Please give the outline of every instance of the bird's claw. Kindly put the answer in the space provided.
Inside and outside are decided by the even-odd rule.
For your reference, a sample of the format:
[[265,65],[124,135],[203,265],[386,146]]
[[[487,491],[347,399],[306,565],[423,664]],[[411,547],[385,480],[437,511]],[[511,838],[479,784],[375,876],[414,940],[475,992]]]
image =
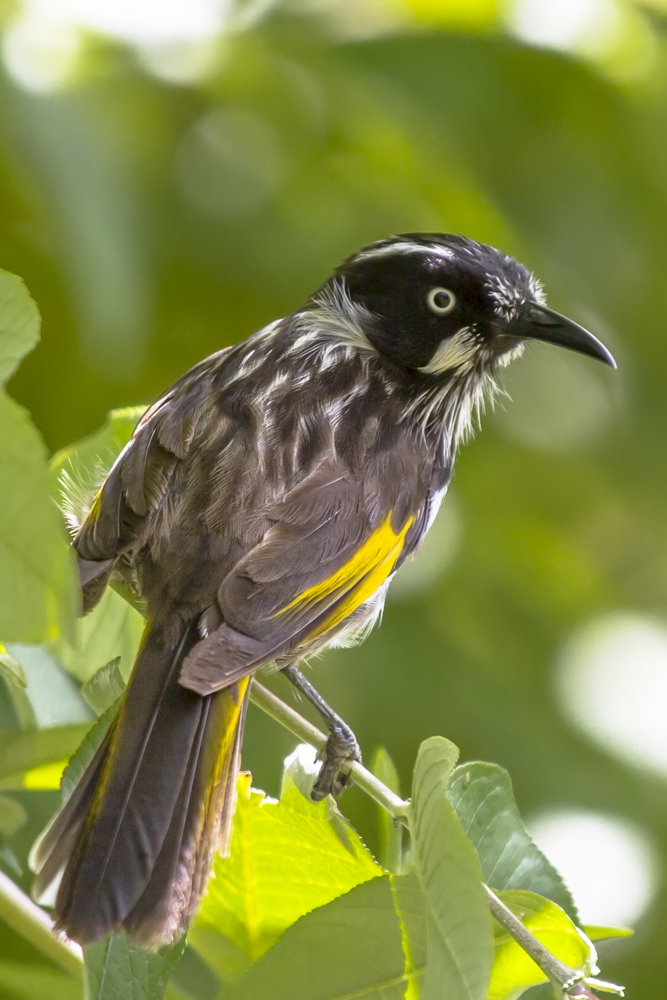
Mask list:
[[354,733],[345,724],[335,726],[332,730],[325,746],[319,755],[323,762],[321,769],[311,791],[311,799],[317,803],[330,794],[337,798],[346,787],[350,787],[353,783],[349,773],[341,770],[341,766],[347,762],[355,761],[361,763],[362,758],[360,749]]

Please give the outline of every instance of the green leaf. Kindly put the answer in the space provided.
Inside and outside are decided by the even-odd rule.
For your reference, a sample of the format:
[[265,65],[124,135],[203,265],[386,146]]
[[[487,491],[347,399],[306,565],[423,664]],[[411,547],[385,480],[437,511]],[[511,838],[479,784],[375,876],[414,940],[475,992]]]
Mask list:
[[14,853],[6,841],[4,835],[0,835],[0,866],[15,876],[21,877],[23,874],[23,870],[19,861]]
[[22,689],[26,688],[28,682],[21,664],[8,653],[5,646],[0,641],[0,676],[5,678],[9,683],[15,687]]
[[404,970],[408,979],[405,1000],[420,1000],[419,977],[423,975],[427,961],[428,918],[425,898],[417,874],[413,872],[403,876],[394,876],[391,880],[395,906],[400,919],[403,951],[405,957]]
[[37,645],[7,643],[7,647],[12,656],[21,663],[27,678],[26,694],[32,710],[35,725],[39,728],[46,728],[84,722],[92,723],[94,716],[79,687],[51,651]]
[[103,715],[122,695],[125,689],[125,683],[120,673],[119,666],[122,659],[118,656],[95,673],[82,687],[82,695],[98,716]]
[[[545,946],[551,953],[573,969],[582,969],[587,975],[596,973],[596,953],[590,942],[563,910],[552,901],[527,891],[513,890],[497,893],[504,903]],[[488,1000],[513,1000],[528,988],[548,981],[546,975],[500,925],[494,922],[494,932],[495,954]]]
[[60,633],[71,634],[77,600],[73,561],[60,515],[50,499],[45,447],[25,410],[0,391],[0,508],[2,512],[0,523],[0,634],[4,641],[39,642],[57,637]]
[[3,997],[20,998],[20,1000],[74,1000],[81,1000],[81,985],[68,976],[61,973],[58,969],[41,964],[33,964],[29,965],[2,961],[0,965],[0,990]]
[[577,911],[571,895],[559,874],[533,841],[525,828],[515,802],[510,778],[507,772],[498,765],[484,762],[471,762],[457,767],[453,773],[447,789],[447,795],[478,855],[485,881],[495,890],[523,889],[531,891],[554,901],[576,921]]
[[[400,874],[403,869],[403,827],[401,823],[396,823],[386,810],[378,806],[377,811],[379,831],[379,854],[378,859],[384,868],[393,873]],[[397,771],[388,751],[383,747],[379,747],[371,764],[371,772],[389,788],[400,796],[400,785]]]
[[24,731],[0,733],[0,779],[22,774],[26,771],[44,764],[59,761],[73,754],[90,728],[88,724],[56,727],[34,731]]
[[0,794],[0,832],[6,836],[11,836],[24,826],[28,819],[27,811],[21,803],[7,795]]
[[157,954],[130,944],[124,934],[116,934],[102,942],[84,946],[85,976],[85,1000],[162,1000],[168,980],[185,947],[184,937],[175,945],[161,949]]
[[421,990],[423,1000],[440,1000],[444,995],[459,1000],[484,1000],[492,963],[492,926],[485,894],[482,885],[482,874],[476,854],[447,798],[446,787],[458,755],[458,749],[450,742],[438,736],[424,742],[420,747],[415,767],[410,825],[419,877],[426,901],[428,917],[428,964]]
[[197,920],[190,932],[190,941],[225,983],[231,981],[269,949],[286,929],[305,913],[327,903],[361,883],[380,876],[382,872],[353,829],[324,802],[315,804],[304,798],[292,779],[289,767],[294,765],[294,754],[285,773],[280,803],[266,799],[263,793],[250,789],[250,775],[244,774],[239,777],[237,806],[229,858],[216,857],[214,875]]
[[83,739],[77,747],[62,775],[61,784],[61,791],[63,802],[67,800],[85,770],[106,733],[112,721],[118,706],[117,701],[99,718],[95,724],[85,735]]
[[128,677],[134,663],[146,623],[139,613],[111,588],[107,588],[96,608],[86,616],[77,620],[75,628],[76,641],[74,646],[64,642],[59,643],[57,647],[58,655],[65,667],[81,681],[88,681],[97,671],[111,660],[119,657],[121,674]]
[[356,887],[344,895],[304,916],[288,929],[274,947],[250,968],[246,974],[224,993],[225,1000],[255,1000],[265,997],[275,1000],[351,1000],[358,997],[367,1000],[402,1000],[408,979],[405,975],[400,923],[395,909],[389,875],[384,875]]
[[[36,642],[55,637],[62,631],[70,635],[76,604],[76,595],[73,563],[65,542],[65,532],[57,512],[49,500],[46,452],[41,438],[24,410],[0,390],[0,507],[2,514],[0,525],[0,634],[4,640]],[[40,321],[38,310],[20,278],[0,269],[0,382],[5,383],[16,369],[20,360],[38,342]]]
[[221,985],[218,978],[193,947],[188,946],[175,968],[170,980],[169,986],[166,996],[176,990],[181,991],[177,994],[180,998],[183,994],[193,1000],[216,1000],[220,994]]
[[5,384],[17,368],[21,360],[35,345],[39,339],[40,317],[38,309],[21,278],[4,270],[0,270],[0,382]]

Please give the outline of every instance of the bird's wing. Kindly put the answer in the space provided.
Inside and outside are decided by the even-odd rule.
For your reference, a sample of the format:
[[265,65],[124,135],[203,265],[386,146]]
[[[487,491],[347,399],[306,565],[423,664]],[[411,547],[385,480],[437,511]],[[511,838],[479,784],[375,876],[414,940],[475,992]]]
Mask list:
[[407,444],[368,461],[357,475],[335,460],[327,459],[268,512],[272,524],[260,543],[250,550],[223,580],[217,597],[225,623],[195,647],[185,662],[180,683],[204,694],[223,687],[267,662],[324,640],[343,628],[355,611],[375,595],[408,551],[412,549],[425,529],[423,514],[428,494],[428,467]]
[[89,589],[86,611],[98,599],[118,558],[135,545],[150,513],[158,507],[167,493],[176,467],[188,454],[196,429],[203,391],[207,382],[225,361],[229,348],[201,362],[179,380],[147,411],[139,422],[130,441],[118,458],[91,504],[90,509],[72,543],[78,555],[85,600]]

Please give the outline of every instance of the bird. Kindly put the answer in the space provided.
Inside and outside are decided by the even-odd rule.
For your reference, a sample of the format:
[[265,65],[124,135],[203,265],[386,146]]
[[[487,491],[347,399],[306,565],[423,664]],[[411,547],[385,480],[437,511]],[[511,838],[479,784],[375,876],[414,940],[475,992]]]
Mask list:
[[91,503],[72,540],[80,571],[83,611],[94,608],[110,581],[129,589],[144,603],[147,625],[129,682],[110,727],[72,794],[32,850],[36,899],[55,888],[55,927],[83,945],[122,930],[134,942],[153,950],[181,938],[199,908],[216,851],[228,851],[244,721],[252,676],[268,664],[281,671],[320,711],[330,732],[312,797],[317,800],[346,786],[345,761],[362,759],[355,736],[300,671],[299,662],[327,646],[347,644],[366,635],[382,614],[387,588],[404,560],[417,552],[448,489],[458,448],[468,436],[502,369],[534,341],[559,345],[616,367],[612,355],[592,333],[546,306],[542,285],[523,264],[493,247],[457,234],[407,233],[378,240],[347,257],[300,309],[196,364],[146,411]]

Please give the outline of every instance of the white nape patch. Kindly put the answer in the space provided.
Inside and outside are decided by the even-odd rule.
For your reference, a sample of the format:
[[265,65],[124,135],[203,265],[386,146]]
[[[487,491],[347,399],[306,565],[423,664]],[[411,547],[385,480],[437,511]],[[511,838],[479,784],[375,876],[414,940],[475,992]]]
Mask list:
[[446,339],[439,345],[429,363],[418,370],[425,373],[436,375],[455,370],[459,371],[471,369],[475,363],[480,348],[473,327],[463,327],[452,336]]
[[454,251],[447,247],[437,244],[424,244],[413,242],[396,242],[363,251],[356,255],[354,260],[359,261],[396,255],[404,255],[416,253],[421,253],[427,255],[434,255],[448,259],[454,259],[455,255]]
[[315,300],[315,307],[296,315],[296,321],[300,334],[292,345],[289,353],[302,350],[303,346],[323,338],[328,339],[341,346],[364,352],[375,354],[375,349],[367,338],[364,329],[368,327],[373,320],[373,314],[363,306],[353,302],[344,284],[336,281],[319,293]]

